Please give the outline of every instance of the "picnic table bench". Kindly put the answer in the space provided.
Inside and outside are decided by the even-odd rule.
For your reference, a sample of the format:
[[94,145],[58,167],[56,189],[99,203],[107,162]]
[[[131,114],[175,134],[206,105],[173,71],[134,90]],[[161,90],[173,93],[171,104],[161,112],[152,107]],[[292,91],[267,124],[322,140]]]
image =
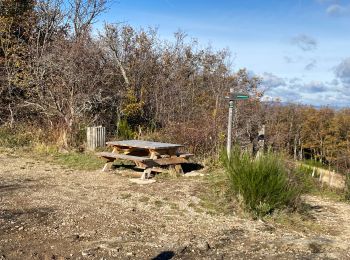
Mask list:
[[133,161],[138,169],[145,169],[141,177],[143,179],[148,178],[152,172],[161,172],[165,170],[161,167],[167,167],[174,168],[176,172],[183,173],[181,163],[188,163],[188,159],[194,154],[186,153],[182,153],[178,151],[184,145],[138,140],[126,140],[122,141],[111,141],[106,143],[108,146],[113,148],[113,152],[101,152],[97,154],[100,158],[106,159],[106,163],[101,171],[106,171],[114,160],[119,159]]

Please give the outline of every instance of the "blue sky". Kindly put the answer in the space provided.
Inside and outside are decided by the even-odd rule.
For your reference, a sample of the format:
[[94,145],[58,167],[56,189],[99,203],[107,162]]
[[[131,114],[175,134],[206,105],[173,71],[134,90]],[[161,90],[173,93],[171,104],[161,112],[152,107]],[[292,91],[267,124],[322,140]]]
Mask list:
[[101,20],[113,23],[123,22],[138,27],[157,27],[160,37],[171,40],[173,33],[181,29],[190,37],[197,38],[204,48],[210,43],[215,49],[229,48],[233,58],[233,69],[246,68],[253,73],[263,78],[263,87],[267,97],[278,97],[285,101],[297,102],[315,105],[328,105],[342,107],[350,105],[350,0],[234,0],[230,1],[186,0],[120,0],[111,2],[110,8],[103,16]]

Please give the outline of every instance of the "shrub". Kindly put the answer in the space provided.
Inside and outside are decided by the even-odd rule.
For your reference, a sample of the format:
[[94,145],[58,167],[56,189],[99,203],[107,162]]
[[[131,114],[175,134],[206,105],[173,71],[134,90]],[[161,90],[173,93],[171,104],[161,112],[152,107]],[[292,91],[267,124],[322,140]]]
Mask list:
[[33,135],[29,132],[21,131],[23,129],[13,129],[5,127],[0,127],[0,146],[5,147],[11,148],[27,146],[31,144],[33,139]]
[[261,217],[272,212],[272,211],[290,206],[294,206],[299,197],[300,192],[291,182],[288,177],[288,174],[281,159],[277,155],[270,153],[263,155],[256,159],[254,159],[246,152],[242,152],[237,148],[232,151],[230,159],[226,155],[222,156],[223,163],[225,167],[228,179],[229,186],[234,195],[241,201],[245,209],[251,212],[257,217]]
[[118,138],[123,139],[134,139],[135,135],[135,134],[131,127],[126,119],[120,119],[117,124],[117,134]]

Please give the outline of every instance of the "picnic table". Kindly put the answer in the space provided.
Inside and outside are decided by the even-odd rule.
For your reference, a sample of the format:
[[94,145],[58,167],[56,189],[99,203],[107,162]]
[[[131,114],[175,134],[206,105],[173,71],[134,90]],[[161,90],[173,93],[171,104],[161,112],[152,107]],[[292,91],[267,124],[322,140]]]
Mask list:
[[106,171],[114,160],[119,159],[133,161],[138,169],[144,169],[141,179],[149,178],[151,172],[163,172],[165,167],[170,168],[174,168],[176,172],[183,173],[181,163],[188,163],[188,160],[193,154],[179,152],[179,148],[183,147],[183,145],[139,140],[125,140],[121,141],[111,141],[106,143],[109,147],[113,148],[112,152],[104,152],[98,153],[98,157],[106,159],[106,163],[101,171]]

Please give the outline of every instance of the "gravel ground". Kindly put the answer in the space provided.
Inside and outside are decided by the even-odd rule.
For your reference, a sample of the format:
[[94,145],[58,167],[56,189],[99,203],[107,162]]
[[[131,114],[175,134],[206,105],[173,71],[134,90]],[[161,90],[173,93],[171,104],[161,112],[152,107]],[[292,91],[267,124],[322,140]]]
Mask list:
[[0,156],[0,259],[267,259],[350,259],[350,204],[329,201],[316,197],[306,197],[311,208],[312,228],[301,228],[245,219],[234,216],[208,214],[202,206],[199,194],[205,182],[199,177],[189,178],[161,179],[154,183],[146,185],[134,184],[117,172],[83,171],[76,171],[28,157],[24,158],[17,155],[3,152]]

